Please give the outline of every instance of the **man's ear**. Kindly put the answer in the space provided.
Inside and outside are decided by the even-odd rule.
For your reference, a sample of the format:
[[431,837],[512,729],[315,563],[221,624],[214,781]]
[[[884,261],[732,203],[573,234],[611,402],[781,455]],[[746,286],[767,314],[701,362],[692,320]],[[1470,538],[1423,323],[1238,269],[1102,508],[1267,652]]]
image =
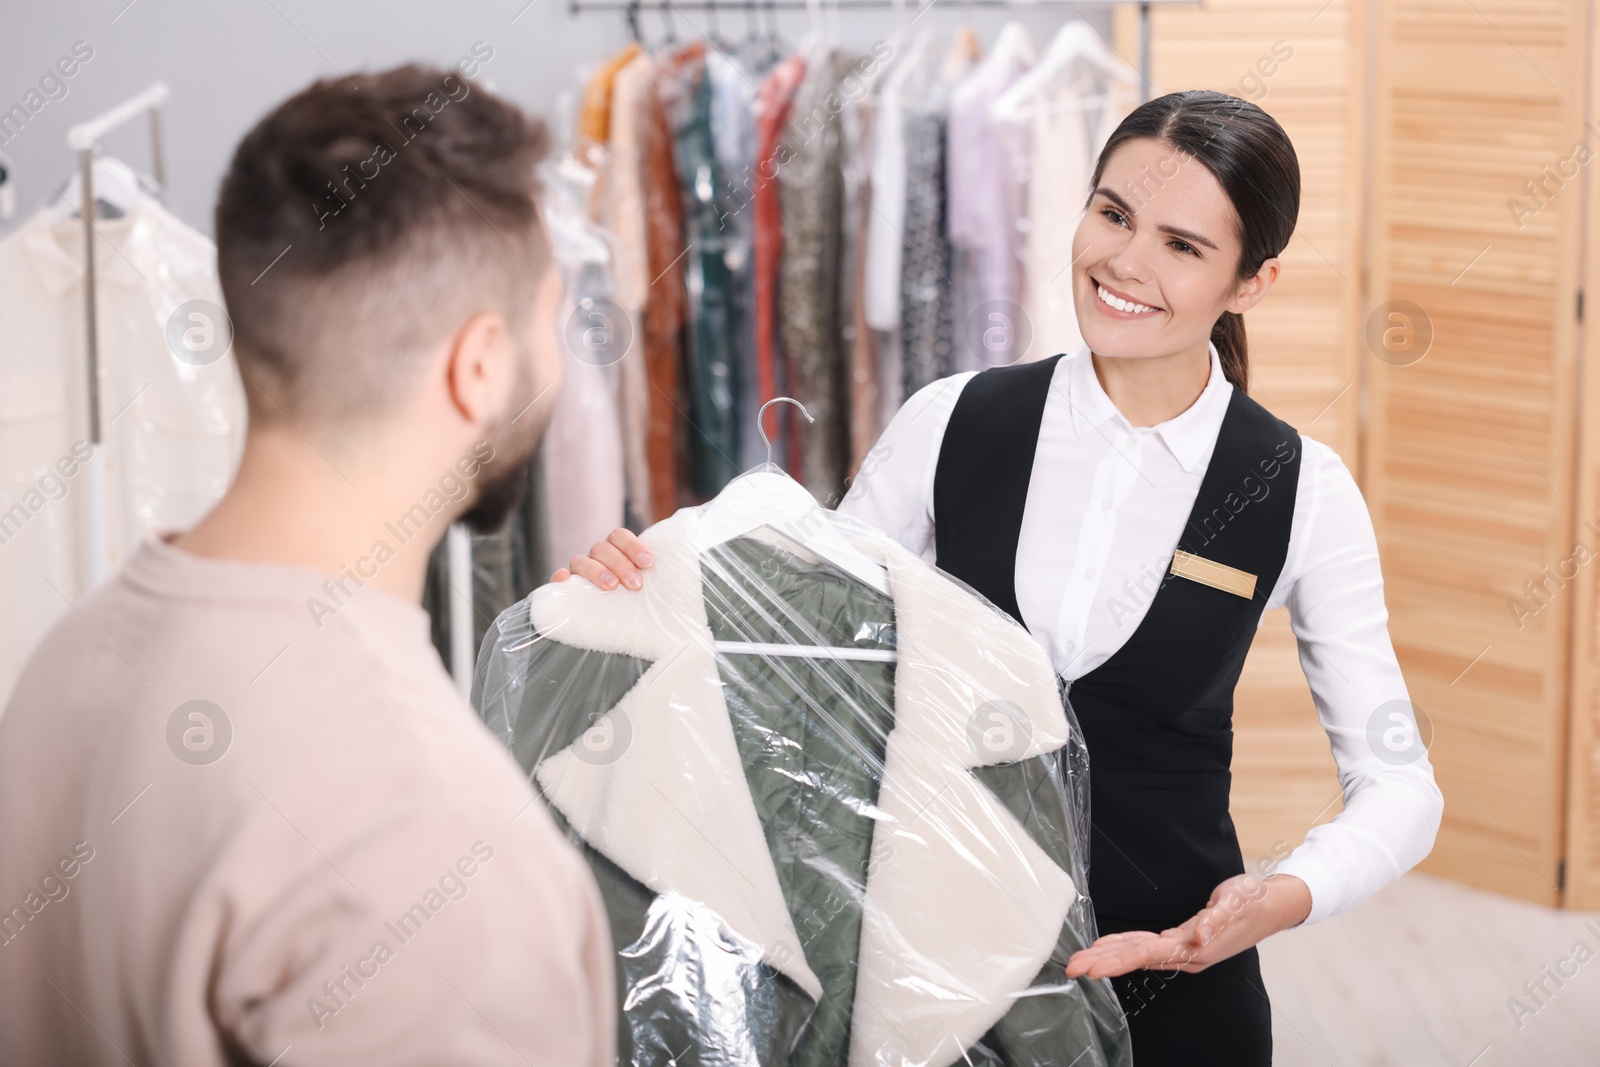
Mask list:
[[450,343],[445,370],[451,403],[466,421],[475,425],[485,425],[491,421],[499,404],[511,389],[514,376],[512,352],[506,319],[497,313],[481,312],[471,317],[458,331]]
[[1279,257],[1272,257],[1264,261],[1255,275],[1241,283],[1233,299],[1224,309],[1238,314],[1243,314],[1262,300],[1275,282],[1279,274],[1280,262]]

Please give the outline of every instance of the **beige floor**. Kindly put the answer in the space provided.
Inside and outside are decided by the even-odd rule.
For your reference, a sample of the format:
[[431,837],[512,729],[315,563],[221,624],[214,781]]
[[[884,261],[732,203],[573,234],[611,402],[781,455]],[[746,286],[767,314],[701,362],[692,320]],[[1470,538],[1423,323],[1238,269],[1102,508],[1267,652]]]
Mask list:
[[[1559,911],[1522,903],[1425,875],[1410,874],[1350,913],[1312,926],[1284,932],[1261,946],[1263,974],[1274,1009],[1275,1064],[1290,1067],[1499,1067],[1600,1065],[1600,913]],[[1513,1013],[1513,999],[1529,1010]]]

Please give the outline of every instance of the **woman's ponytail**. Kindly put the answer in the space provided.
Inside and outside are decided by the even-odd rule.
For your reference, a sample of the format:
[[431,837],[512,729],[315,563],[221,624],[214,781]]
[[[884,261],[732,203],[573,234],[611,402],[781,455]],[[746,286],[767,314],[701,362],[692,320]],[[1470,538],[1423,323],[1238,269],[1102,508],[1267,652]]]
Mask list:
[[1212,327],[1210,339],[1218,351],[1220,362],[1225,378],[1240,391],[1248,393],[1248,358],[1246,332],[1242,315],[1225,310]]

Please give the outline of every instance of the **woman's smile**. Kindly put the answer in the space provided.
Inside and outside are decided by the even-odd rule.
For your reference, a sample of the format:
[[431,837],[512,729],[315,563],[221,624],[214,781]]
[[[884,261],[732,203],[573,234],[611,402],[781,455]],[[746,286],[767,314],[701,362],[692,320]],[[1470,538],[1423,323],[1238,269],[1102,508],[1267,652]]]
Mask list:
[[1088,280],[1094,286],[1097,298],[1094,302],[1101,312],[1111,317],[1121,319],[1143,319],[1157,314],[1164,309],[1136,300],[1128,294],[1109,287],[1098,281],[1091,275]]

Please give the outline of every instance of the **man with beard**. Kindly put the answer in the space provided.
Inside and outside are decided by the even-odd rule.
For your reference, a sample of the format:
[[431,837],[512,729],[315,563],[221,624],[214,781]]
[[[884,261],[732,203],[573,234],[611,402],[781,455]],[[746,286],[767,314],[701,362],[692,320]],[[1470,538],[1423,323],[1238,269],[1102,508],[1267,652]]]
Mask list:
[[597,891],[577,853],[559,836],[512,758],[490,735],[441,669],[419,601],[429,552],[455,518],[489,529],[505,518],[547,419],[559,372],[555,318],[562,294],[538,206],[534,168],[546,145],[544,126],[450,71],[411,67],[318,82],[269,113],[238,145],[215,208],[218,263],[251,416],[236,482],[194,529],[150,536],[119,575],[92,593],[50,633],[24,673],[0,730],[0,1062],[38,1064],[610,1064],[616,1012],[609,940]]

